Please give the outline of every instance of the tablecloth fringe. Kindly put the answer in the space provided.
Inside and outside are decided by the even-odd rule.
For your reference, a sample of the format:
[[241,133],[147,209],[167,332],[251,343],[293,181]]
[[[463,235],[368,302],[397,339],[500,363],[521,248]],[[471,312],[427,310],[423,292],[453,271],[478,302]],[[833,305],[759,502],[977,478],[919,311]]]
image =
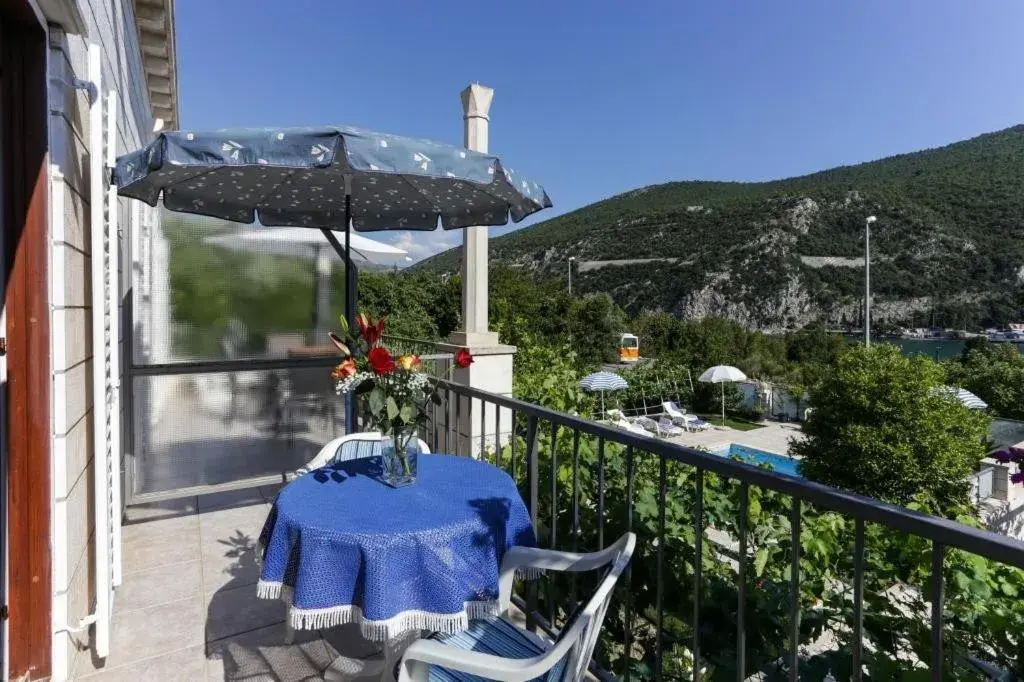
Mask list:
[[466,629],[470,621],[498,616],[500,611],[497,601],[466,601],[463,611],[455,614],[440,614],[416,610],[404,611],[389,619],[379,621],[367,620],[359,606],[347,605],[318,609],[304,609],[293,606],[293,588],[278,582],[260,580],[257,585],[257,596],[262,599],[280,599],[288,605],[290,621],[292,628],[305,630],[329,628],[352,623],[359,624],[362,635],[372,641],[386,641],[410,630],[422,630],[450,634]]

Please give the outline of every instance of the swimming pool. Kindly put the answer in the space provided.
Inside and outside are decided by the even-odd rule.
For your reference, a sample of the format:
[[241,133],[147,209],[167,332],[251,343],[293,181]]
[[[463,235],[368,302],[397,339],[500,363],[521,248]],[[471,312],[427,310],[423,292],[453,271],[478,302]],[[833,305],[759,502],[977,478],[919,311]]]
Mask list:
[[798,468],[798,460],[787,456],[768,452],[735,443],[731,443],[726,447],[716,450],[713,454],[724,457],[737,457],[745,462],[758,465],[767,464],[776,472],[793,476],[801,477]]

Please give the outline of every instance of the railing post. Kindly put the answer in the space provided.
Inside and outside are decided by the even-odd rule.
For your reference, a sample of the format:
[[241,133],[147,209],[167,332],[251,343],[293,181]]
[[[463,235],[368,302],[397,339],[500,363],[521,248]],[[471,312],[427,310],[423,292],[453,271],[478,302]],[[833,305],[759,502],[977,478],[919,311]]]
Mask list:
[[740,484],[739,496],[739,521],[738,588],[736,651],[737,682],[743,682],[746,678],[746,617],[747,583],[748,525],[749,511],[749,484],[743,480]]
[[861,682],[862,678],[863,624],[864,572],[865,536],[865,526],[863,518],[856,518],[855,523],[854,571],[854,589],[853,594],[854,608],[853,643],[852,658],[853,668],[852,673],[854,682]]
[[[538,424],[538,418],[530,414],[527,421],[526,452],[526,465],[528,497],[526,501],[532,525],[536,533],[539,507],[539,470],[537,446]],[[537,611],[538,606],[537,587],[536,581],[529,581],[526,586],[527,594],[526,604],[527,608],[526,617],[528,630],[536,632],[537,624],[533,614]]]
[[799,644],[800,610],[799,593],[801,545],[800,541],[801,525],[801,499],[793,496],[791,511],[791,537],[790,596],[789,613],[790,617],[789,656],[789,682],[796,682],[799,678],[798,668],[799,662]]
[[939,541],[933,541],[932,556],[931,587],[931,641],[932,645],[931,658],[931,679],[940,682],[943,678],[943,644],[942,640],[944,597],[943,563],[944,557],[944,547]]
[[693,598],[693,630],[692,659],[693,663],[692,678],[694,682],[700,682],[700,660],[701,654],[700,619],[702,604],[703,527],[704,470],[698,467],[695,472],[696,477],[695,486],[694,527],[695,536],[694,547],[695,554],[693,566],[694,593]]

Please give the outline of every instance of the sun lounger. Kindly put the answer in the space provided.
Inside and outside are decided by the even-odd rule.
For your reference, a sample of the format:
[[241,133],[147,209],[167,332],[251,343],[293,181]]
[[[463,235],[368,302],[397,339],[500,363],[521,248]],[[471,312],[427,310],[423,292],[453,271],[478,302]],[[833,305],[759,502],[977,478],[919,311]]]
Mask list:
[[662,403],[662,407],[665,414],[671,421],[678,425],[689,429],[691,424],[696,421],[701,421],[694,415],[688,414],[673,401],[667,401]]
[[651,434],[649,433],[639,425],[629,422],[623,417],[614,422],[613,425],[619,428],[635,435],[650,436]]
[[657,422],[649,417],[645,416],[638,416],[632,420],[632,423],[655,435],[661,436],[659,427]]
[[671,419],[667,417],[662,417],[657,424],[662,436],[673,437],[681,435],[685,432],[682,427],[675,425]]
[[693,430],[700,431],[711,429],[712,425],[708,422],[699,418],[693,417],[695,418],[687,423],[687,427]]

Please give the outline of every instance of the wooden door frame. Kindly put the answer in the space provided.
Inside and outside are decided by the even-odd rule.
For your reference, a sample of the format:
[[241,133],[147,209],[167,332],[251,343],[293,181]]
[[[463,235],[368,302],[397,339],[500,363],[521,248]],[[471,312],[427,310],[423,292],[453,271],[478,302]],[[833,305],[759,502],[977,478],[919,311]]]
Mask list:
[[46,31],[28,0],[0,0],[2,21],[0,43],[3,119],[0,128],[2,157],[3,237],[5,241],[5,301],[7,316],[8,421],[7,480],[8,546],[8,666],[10,679],[36,679],[50,676],[52,651],[51,460],[51,379],[48,244],[48,123],[46,71],[47,49]]

